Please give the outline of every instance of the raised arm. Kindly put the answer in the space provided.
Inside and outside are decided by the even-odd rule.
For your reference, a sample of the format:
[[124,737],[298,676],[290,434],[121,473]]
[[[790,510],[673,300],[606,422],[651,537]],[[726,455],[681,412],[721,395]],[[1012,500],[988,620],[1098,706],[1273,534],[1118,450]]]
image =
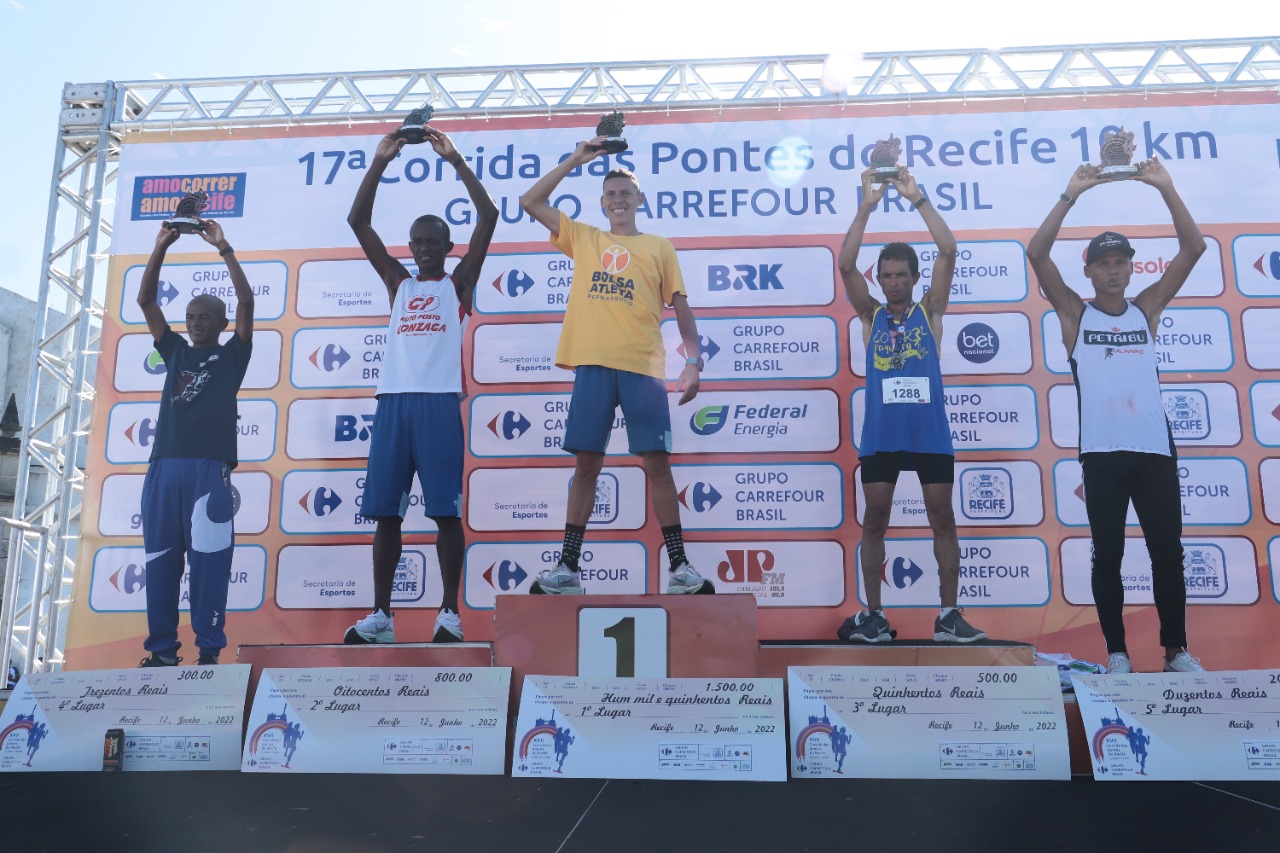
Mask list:
[[899,179],[891,182],[899,193],[912,203],[912,207],[920,213],[936,247],[937,253],[932,269],[929,290],[921,300],[936,333],[941,331],[941,319],[948,307],[957,256],[957,242],[951,230],[928,198],[919,188],[915,178],[902,166]]
[[1184,284],[1194,266],[1206,248],[1206,243],[1197,225],[1173,185],[1171,177],[1156,157],[1139,164],[1140,173],[1134,179],[1157,188],[1171,213],[1179,248],[1159,279],[1136,296],[1134,301],[1145,313],[1154,333],[1160,314]]
[[887,185],[873,183],[871,168],[861,174],[861,196],[858,208],[842,244],[838,257],[837,264],[848,299],[865,326],[871,321],[877,303],[871,296],[866,279],[857,267],[857,261],[870,215],[884,195]]
[[580,142],[573,152],[564,160],[543,176],[521,196],[520,203],[523,210],[547,228],[553,237],[557,237],[559,232],[560,211],[550,204],[550,196],[556,187],[571,171],[603,154],[605,150],[599,145],[606,137],[600,136],[593,139]]
[[180,236],[178,231],[162,225],[156,237],[153,250],[141,278],[137,299],[153,340],[158,343],[165,333],[170,328],[157,301],[159,275],[168,249]]
[[454,167],[468,193],[477,216],[467,251],[451,274],[464,309],[470,314],[474,296],[474,292],[498,219],[498,208],[469,165],[445,133],[436,129],[426,127],[427,138],[435,152]]
[[[694,315],[684,293],[676,293],[672,300],[672,306],[675,312],[678,330],[686,353],[688,358],[701,358],[701,344]],[[682,405],[693,399],[700,389],[700,372],[699,368],[686,362],[681,371],[677,390],[682,392],[678,404]]]
[[254,298],[251,287],[240,264],[235,256],[234,250],[227,241],[220,225],[216,220],[200,220],[204,230],[199,232],[201,237],[216,248],[226,265],[237,297],[235,333],[242,343],[247,345],[252,342],[253,326]]
[[1076,292],[1067,286],[1058,268],[1050,256],[1050,252],[1070,208],[1084,191],[1106,181],[1098,176],[1098,167],[1091,164],[1081,164],[1072,175],[1064,192],[1055,203],[1028,245],[1027,256],[1042,291],[1056,311],[1060,322],[1064,344],[1069,355],[1073,347],[1080,318],[1084,309],[1084,302]]
[[391,294],[398,283],[409,276],[407,269],[388,252],[382,240],[370,224],[378,185],[387,167],[395,158],[406,143],[390,132],[380,140],[355,196],[347,220],[367,258]]

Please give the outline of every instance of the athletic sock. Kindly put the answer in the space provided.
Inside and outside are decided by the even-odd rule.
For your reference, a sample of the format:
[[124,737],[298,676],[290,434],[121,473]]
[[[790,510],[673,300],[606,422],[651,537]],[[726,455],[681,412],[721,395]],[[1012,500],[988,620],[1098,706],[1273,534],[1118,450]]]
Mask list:
[[586,528],[585,525],[578,525],[566,524],[561,555],[561,562],[575,572],[579,571],[579,562]]
[[941,607],[940,610],[939,618],[945,618],[956,608],[952,607]]
[[673,570],[682,563],[688,562],[685,552],[681,525],[677,524],[661,528],[669,558],[670,564],[669,570]]

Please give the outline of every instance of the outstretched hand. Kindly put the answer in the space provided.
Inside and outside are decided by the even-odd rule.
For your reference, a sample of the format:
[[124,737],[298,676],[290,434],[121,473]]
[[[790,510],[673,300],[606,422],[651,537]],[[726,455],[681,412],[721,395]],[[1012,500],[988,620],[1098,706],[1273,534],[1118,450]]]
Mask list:
[[1137,164],[1139,171],[1133,179],[1160,189],[1172,186],[1172,179],[1162,163],[1157,156]]
[[165,250],[171,246],[178,240],[180,233],[176,228],[169,228],[167,222],[162,224],[155,240],[155,248]]
[[450,138],[442,131],[428,125],[424,127],[425,137],[437,155],[447,161],[453,161],[458,152]]
[[911,175],[906,166],[900,165],[897,177],[888,179],[890,183],[901,196],[914,204],[923,197],[923,193],[919,188],[915,177]]
[[396,158],[403,147],[407,144],[406,140],[397,138],[394,131],[385,135],[379,142],[374,153],[374,158],[385,163],[388,163]]
[[605,150],[603,144],[608,137],[601,135],[591,139],[580,142],[568,159],[576,165],[583,165],[604,154]]
[[199,219],[202,229],[198,232],[204,241],[212,245],[216,246],[221,243],[225,243],[225,237],[221,226],[216,220],[210,219]]
[[1087,163],[1079,165],[1070,178],[1065,193],[1074,200],[1078,198],[1081,193],[1097,185],[1108,182],[1106,178],[1101,177],[1099,168],[1096,164]]
[[700,373],[695,365],[686,364],[681,372],[677,389],[682,394],[677,404],[682,405],[694,399],[700,388]]
[[877,183],[874,179],[873,168],[868,168],[861,173],[862,189],[862,205],[875,207],[883,197],[889,184],[885,183]]

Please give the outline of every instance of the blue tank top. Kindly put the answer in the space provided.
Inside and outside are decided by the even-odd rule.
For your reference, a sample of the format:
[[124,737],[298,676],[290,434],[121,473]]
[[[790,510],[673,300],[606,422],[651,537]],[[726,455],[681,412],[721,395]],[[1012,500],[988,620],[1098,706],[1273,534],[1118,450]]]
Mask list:
[[880,452],[909,451],[919,453],[954,455],[944,401],[938,346],[930,328],[926,311],[919,303],[911,303],[899,323],[892,323],[890,315],[883,305],[876,308],[866,352],[866,401],[864,422],[859,454],[865,456]]

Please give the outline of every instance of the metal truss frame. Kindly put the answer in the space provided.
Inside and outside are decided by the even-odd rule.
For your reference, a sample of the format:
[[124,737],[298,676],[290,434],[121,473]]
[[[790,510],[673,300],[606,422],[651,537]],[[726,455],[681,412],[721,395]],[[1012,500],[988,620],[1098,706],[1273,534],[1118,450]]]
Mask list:
[[333,124],[398,120],[423,102],[458,117],[591,113],[615,107],[642,111],[720,109],[786,105],[843,106],[984,99],[1243,91],[1280,91],[1280,37],[867,54],[861,57],[805,56],[393,71],[104,83],[65,86],[55,151],[36,335],[28,397],[30,426],[21,452],[14,519],[4,519],[12,540],[0,622],[0,661],[13,657],[24,671],[60,669],[84,480],[81,437],[88,433],[93,392],[87,366],[97,350],[102,306],[95,299],[96,272],[107,256],[111,237],[106,191],[114,181],[122,136],[134,131]]

